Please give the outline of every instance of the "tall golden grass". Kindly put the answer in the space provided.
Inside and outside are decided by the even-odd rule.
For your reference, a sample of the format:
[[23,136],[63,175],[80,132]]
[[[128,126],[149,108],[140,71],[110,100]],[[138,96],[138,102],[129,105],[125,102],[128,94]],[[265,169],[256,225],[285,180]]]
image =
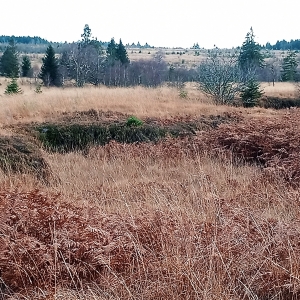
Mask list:
[[294,98],[299,96],[298,93],[297,87],[294,83],[290,82],[277,82],[273,87],[272,83],[264,83],[263,82],[262,87],[266,96],[276,97],[281,98]]
[[[141,144],[120,144],[112,142],[103,147],[94,147],[84,154],[74,152],[63,154],[42,152],[57,180],[45,185],[29,174],[0,174],[0,297],[7,299],[243,299],[300,299],[300,224],[299,189],[282,175],[280,170],[298,162],[292,160],[299,148],[299,110],[283,111],[221,107],[215,106],[195,89],[188,88],[189,99],[181,99],[177,90],[164,87],[156,89],[135,88],[125,89],[92,88],[76,89],[45,89],[41,96],[27,90],[23,95],[11,97],[2,96],[0,101],[7,113],[0,113],[2,132],[9,134],[9,126],[18,123],[57,121],[62,113],[93,109],[133,114],[141,118],[154,117],[173,119],[179,115],[238,114],[238,120],[207,132],[198,132],[196,137]],[[253,164],[253,152],[271,161],[278,158],[278,167]]]
[[[31,86],[27,83],[19,85],[23,89],[23,94],[14,96],[4,95],[5,84],[0,85],[0,105],[2,108],[0,111],[0,123],[2,126],[16,123],[37,122],[55,120],[57,116],[63,113],[72,113],[78,111],[86,111],[90,109],[119,112],[125,114],[134,115],[141,118],[151,117],[164,118],[171,118],[175,116],[190,115],[194,116],[201,115],[215,115],[227,112],[241,112],[244,114],[249,114],[249,110],[241,108],[214,105],[212,100],[198,90],[196,84],[188,84],[186,88],[187,92],[187,99],[181,99],[179,91],[175,88],[162,87],[156,88],[143,88],[145,87],[125,88],[90,87],[80,88],[43,88],[42,94],[36,94],[34,85]],[[277,114],[277,112],[270,110],[265,110],[258,108],[252,108],[251,113],[261,114],[264,116]],[[267,93],[272,94],[272,88],[268,87]],[[286,84],[282,84],[282,89],[284,92]],[[287,91],[290,95],[290,86]]]

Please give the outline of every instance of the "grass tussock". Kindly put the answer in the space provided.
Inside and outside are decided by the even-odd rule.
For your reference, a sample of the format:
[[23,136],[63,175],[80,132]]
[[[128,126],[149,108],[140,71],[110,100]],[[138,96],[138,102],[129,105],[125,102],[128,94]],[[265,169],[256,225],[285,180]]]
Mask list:
[[53,179],[52,173],[41,152],[40,148],[30,141],[22,136],[2,136],[0,139],[0,169],[8,175],[16,174],[20,173],[31,174],[37,178],[43,183],[48,183]]

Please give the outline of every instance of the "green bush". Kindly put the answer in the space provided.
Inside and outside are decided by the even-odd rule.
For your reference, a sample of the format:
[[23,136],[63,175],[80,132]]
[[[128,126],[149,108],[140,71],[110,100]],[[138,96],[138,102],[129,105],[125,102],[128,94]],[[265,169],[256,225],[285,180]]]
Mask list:
[[132,116],[128,118],[126,122],[126,125],[129,126],[139,126],[143,125],[142,119],[141,121],[139,118],[138,118],[134,116]]
[[19,87],[17,83],[17,81],[14,77],[9,84],[7,86],[5,90],[5,94],[10,95],[15,94],[19,94],[23,92]]

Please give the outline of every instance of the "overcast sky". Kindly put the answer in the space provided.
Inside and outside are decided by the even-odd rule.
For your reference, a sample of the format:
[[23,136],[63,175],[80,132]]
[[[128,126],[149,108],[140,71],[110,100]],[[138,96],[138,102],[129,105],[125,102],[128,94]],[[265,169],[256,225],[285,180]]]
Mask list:
[[300,39],[300,27],[299,23],[300,7],[300,0],[204,0],[97,0],[93,1],[89,0],[78,1],[64,0],[5,0],[1,1],[0,35],[31,36],[39,36],[50,41],[62,42],[66,41],[70,42],[79,40],[85,24],[89,25],[92,31],[92,35],[102,41],[108,41],[113,37],[118,41],[121,37],[124,44],[129,43],[138,43],[169,47],[190,47],[198,41],[200,47],[211,48],[215,45],[221,48],[228,48],[241,45],[246,35],[252,25],[257,42],[264,44],[269,41],[272,45],[278,40]]

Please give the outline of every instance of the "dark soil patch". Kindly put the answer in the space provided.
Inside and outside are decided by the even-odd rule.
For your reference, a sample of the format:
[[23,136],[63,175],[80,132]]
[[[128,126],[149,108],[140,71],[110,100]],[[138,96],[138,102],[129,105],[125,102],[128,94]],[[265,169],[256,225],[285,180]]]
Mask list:
[[15,173],[29,173],[35,175],[37,178],[47,184],[52,177],[52,173],[49,166],[42,156],[42,154],[38,146],[34,144],[25,138],[21,136],[13,136],[11,137],[0,137],[0,167],[6,174]]

